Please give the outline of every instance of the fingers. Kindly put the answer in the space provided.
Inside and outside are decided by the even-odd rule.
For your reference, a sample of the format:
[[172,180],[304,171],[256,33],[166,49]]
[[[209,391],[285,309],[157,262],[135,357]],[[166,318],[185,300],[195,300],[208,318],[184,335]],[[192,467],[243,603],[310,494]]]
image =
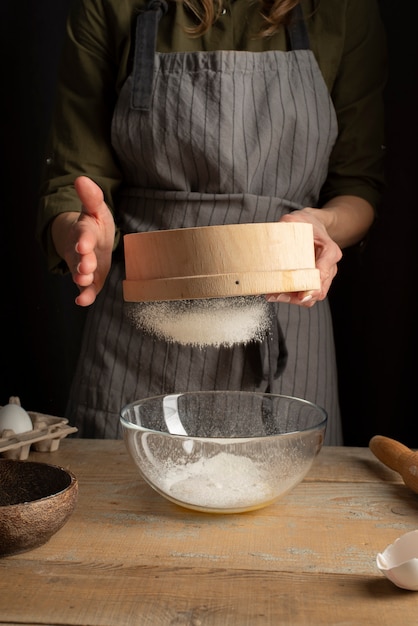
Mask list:
[[83,206],[83,211],[89,215],[94,216],[103,209],[104,201],[103,193],[99,186],[91,179],[85,176],[81,176],[75,179],[74,185],[77,193]]
[[73,276],[73,281],[77,286],[82,287],[87,287],[91,285],[94,281],[94,274],[92,273],[86,274],[82,274],[77,272]]
[[312,307],[317,302],[325,299],[331,286],[333,280],[338,270],[337,264],[341,257],[341,250],[331,241],[331,246],[325,245],[319,245],[316,250],[317,255],[316,266],[320,274],[320,289],[316,290],[308,290],[300,292],[282,293],[268,294],[266,297],[269,302],[280,302],[299,305],[308,308]]
[[293,304],[297,304],[306,307],[311,307],[318,301],[324,300],[327,295],[338,269],[337,265],[342,256],[342,251],[335,241],[329,236],[324,224],[318,219],[319,213],[312,213],[313,209],[307,209],[293,212],[282,216],[281,221],[286,222],[294,222],[294,221],[311,223],[313,227],[315,258],[315,265],[320,273],[320,289],[288,294],[268,294],[267,299],[271,302],[287,302]]
[[82,288],[79,295],[76,297],[75,302],[78,306],[84,307],[89,306],[94,303],[97,295],[97,290],[94,284],[88,287]]
[[97,259],[95,253],[92,252],[81,257],[72,275],[73,281],[80,289],[80,294],[76,299],[76,303],[81,306],[88,306],[93,303],[98,292],[97,285],[95,285],[95,272],[97,268]]
[[111,263],[115,232],[115,225],[112,213],[104,201],[103,193],[96,183],[87,177],[81,176],[75,180],[74,186],[82,204],[81,213],[66,212],[59,215],[53,220],[52,229],[52,234],[55,247],[60,256],[65,260],[71,272],[73,281],[81,292],[76,299],[76,303],[81,306],[87,306],[93,303],[103,286],[109,271]]
[[94,252],[80,256],[79,262],[76,268],[76,273],[83,275],[87,275],[92,274],[96,271],[97,267],[97,258]]
[[302,292],[280,293],[266,295],[267,302],[278,303],[283,303],[294,304],[308,308],[312,307],[317,301],[321,299],[321,291],[306,291]]
[[[81,256],[90,254],[96,248],[99,236],[100,220],[103,212],[108,210],[104,200],[103,192],[97,184],[89,178],[85,176],[81,176],[75,179],[74,185],[77,193],[82,204],[82,209],[77,222],[77,242],[75,248],[76,253]],[[95,269],[87,268],[85,271],[89,273]]]
[[331,286],[333,280],[338,270],[336,262],[330,264],[328,261],[321,264],[317,264],[317,267],[320,271],[321,288],[318,290],[309,290],[301,292],[279,293],[265,295],[268,302],[286,303],[299,305],[308,308],[312,307],[317,302],[325,299]]

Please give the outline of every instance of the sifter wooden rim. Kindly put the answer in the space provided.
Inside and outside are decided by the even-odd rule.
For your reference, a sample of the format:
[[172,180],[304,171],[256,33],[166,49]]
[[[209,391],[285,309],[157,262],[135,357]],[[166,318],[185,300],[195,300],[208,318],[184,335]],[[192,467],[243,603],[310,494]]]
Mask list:
[[128,302],[200,299],[256,295],[285,292],[304,291],[320,288],[320,275],[318,269],[302,269],[296,270],[261,272],[240,274],[235,273],[220,275],[212,275],[136,281],[123,280],[123,292],[124,300]]
[[272,223],[235,224],[177,229],[127,234],[124,238],[126,278],[123,284],[123,297],[128,302],[213,298],[311,290],[320,289],[319,271],[315,267],[315,262],[312,225],[304,223]]

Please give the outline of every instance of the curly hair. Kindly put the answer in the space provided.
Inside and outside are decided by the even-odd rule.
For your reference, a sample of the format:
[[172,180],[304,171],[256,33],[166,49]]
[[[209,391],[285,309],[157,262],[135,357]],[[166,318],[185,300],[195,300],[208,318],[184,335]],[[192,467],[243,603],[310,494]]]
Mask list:
[[[264,20],[264,25],[260,33],[261,37],[268,37],[274,34],[278,30],[281,25],[286,23],[290,12],[299,2],[299,0],[252,0],[260,4],[260,12]],[[183,0],[184,3],[195,16],[198,22],[197,26],[187,30],[190,35],[198,37],[206,33],[221,14],[223,7],[222,0]]]

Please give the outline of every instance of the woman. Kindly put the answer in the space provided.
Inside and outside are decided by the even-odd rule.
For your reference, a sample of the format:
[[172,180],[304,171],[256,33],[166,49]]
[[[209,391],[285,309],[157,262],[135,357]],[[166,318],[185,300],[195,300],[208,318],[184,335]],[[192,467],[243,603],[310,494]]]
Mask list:
[[[75,302],[90,308],[67,415],[85,437],[118,437],[120,406],[139,397],[197,389],[247,389],[299,396],[324,406],[329,418],[326,443],[343,444],[339,409],[332,325],[326,297],[344,248],[362,240],[371,226],[382,189],[382,92],[385,79],[384,35],[375,0],[220,0],[153,1],[147,5],[141,0],[75,0],[69,17],[39,217],[39,233],[53,271],[69,271],[80,291]],[[303,221],[313,224],[317,267],[321,276],[321,289],[307,293],[267,295],[277,323],[261,342],[206,349],[158,341],[134,328],[123,312],[122,281],[124,274],[121,235],[129,232],[227,223],[280,221]],[[279,342],[281,329],[286,343]]]

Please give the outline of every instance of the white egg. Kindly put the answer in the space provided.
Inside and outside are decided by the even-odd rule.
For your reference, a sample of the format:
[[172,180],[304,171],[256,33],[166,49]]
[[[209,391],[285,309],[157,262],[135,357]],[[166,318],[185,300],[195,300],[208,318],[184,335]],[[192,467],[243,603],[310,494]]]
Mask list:
[[376,562],[378,569],[390,580],[398,587],[405,589],[418,591],[418,531],[415,530],[405,534],[397,539],[382,552],[377,555]]
[[18,404],[8,403],[0,409],[0,435],[3,430],[12,430],[15,434],[19,434],[33,430],[33,426],[32,421],[28,413]]

